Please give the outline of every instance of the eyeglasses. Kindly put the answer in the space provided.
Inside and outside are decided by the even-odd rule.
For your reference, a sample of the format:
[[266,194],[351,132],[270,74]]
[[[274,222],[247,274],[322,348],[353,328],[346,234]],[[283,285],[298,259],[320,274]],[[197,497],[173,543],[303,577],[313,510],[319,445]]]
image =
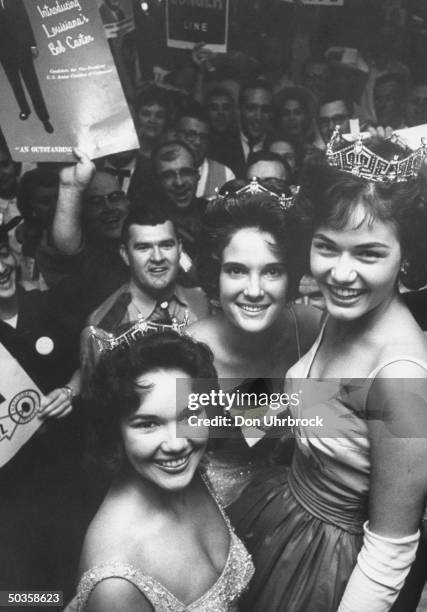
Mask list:
[[205,132],[200,132],[193,130],[180,130],[179,132],[183,138],[190,141],[194,141],[199,140],[199,141],[204,143],[208,142],[209,135]]
[[125,199],[126,197],[125,193],[121,190],[117,190],[104,195],[95,195],[88,198],[87,199],[88,204],[95,206],[102,206],[103,204],[108,202],[112,204],[119,202]]
[[160,174],[160,179],[165,182],[171,182],[175,180],[190,180],[196,177],[198,174],[197,170],[190,168],[183,168],[179,170],[167,170],[161,173]]

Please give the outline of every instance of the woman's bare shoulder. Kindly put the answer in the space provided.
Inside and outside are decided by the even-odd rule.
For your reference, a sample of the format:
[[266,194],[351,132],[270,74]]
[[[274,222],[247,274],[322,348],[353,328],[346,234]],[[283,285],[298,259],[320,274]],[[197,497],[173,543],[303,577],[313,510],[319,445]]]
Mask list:
[[[383,364],[391,362],[387,368],[386,377],[397,369],[402,372],[402,378],[411,377],[411,371],[415,372],[427,369],[427,336],[421,329],[412,317],[413,316],[396,318],[387,330],[383,330],[380,341],[381,349],[378,356],[378,364]],[[384,338],[387,338],[387,342],[383,342]]]
[[188,327],[187,331],[195,340],[208,343],[209,344],[217,335],[219,330],[220,324],[220,319],[217,315],[213,315],[206,318],[199,320]]
[[103,503],[90,524],[86,533],[82,549],[79,567],[80,574],[95,566],[111,562],[113,560],[128,562],[132,561],[136,540],[142,545],[145,538],[149,537],[152,525],[150,520],[139,520],[141,515],[150,516],[149,512],[142,512],[132,506],[132,499],[130,503],[126,498],[112,500],[107,497]]

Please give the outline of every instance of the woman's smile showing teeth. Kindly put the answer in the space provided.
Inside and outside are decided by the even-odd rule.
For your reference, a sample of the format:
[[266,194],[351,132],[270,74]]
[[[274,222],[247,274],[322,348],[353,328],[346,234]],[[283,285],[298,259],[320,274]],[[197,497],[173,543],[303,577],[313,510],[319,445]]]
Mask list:
[[337,298],[337,299],[350,301],[356,299],[365,293],[364,290],[345,287],[341,287],[336,285],[328,285],[328,289],[332,296]]
[[242,303],[238,304],[239,308],[250,314],[254,314],[255,315],[260,313],[264,311],[268,308],[269,304],[240,304]]
[[162,469],[171,472],[175,472],[180,471],[186,468],[189,462],[191,456],[191,452],[185,456],[173,459],[163,459],[165,460],[158,459],[154,462]]

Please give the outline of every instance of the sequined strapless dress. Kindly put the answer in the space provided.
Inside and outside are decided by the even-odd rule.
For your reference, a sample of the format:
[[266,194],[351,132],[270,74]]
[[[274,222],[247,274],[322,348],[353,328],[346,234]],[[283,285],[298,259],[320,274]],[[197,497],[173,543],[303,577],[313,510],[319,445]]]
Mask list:
[[[93,567],[84,573],[79,583],[76,595],[63,612],[84,612],[91,593],[98,583],[109,578],[123,578],[135,586],[153,606],[154,612],[238,612],[237,603],[241,595],[248,585],[254,571],[252,560],[245,547],[234,531],[220,504],[218,506],[227,525],[230,536],[229,552],[222,572],[217,581],[210,587],[206,593],[190,604],[185,604],[181,602],[165,587],[159,582],[139,569],[128,564],[117,561]],[[197,575],[197,567],[189,567],[189,573]],[[211,488],[204,478],[208,488],[212,493]]]

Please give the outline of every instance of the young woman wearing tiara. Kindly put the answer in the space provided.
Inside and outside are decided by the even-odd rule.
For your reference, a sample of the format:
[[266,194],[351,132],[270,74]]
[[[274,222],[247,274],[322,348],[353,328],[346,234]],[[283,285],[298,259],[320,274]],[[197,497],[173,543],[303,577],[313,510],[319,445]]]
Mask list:
[[289,475],[277,468],[268,479],[254,481],[230,509],[233,521],[255,559],[256,573],[244,609],[253,612],[385,612],[391,609],[415,557],[420,534],[419,530],[427,489],[427,350],[425,337],[398,294],[399,273],[413,262],[426,262],[425,237],[427,233],[426,187],[421,179],[414,178],[423,152],[412,155],[406,164],[382,161],[407,155],[400,147],[384,140],[362,151],[362,144],[347,145],[347,152],[329,149],[329,160],[339,167],[317,166],[309,167],[299,195],[299,211],[311,238],[310,256],[312,273],[324,294],[328,316],[313,347],[288,373],[287,390],[303,390],[299,405],[291,410],[295,418],[323,417],[323,428],[302,420],[295,428],[296,449]]
[[237,601],[250,580],[253,570],[251,559],[242,543],[233,532],[229,522],[212,493],[206,479],[200,475],[199,467],[208,439],[208,427],[187,428],[179,437],[178,424],[185,424],[187,408],[177,400],[176,383],[181,380],[182,399],[197,389],[195,379],[209,379],[213,389],[217,389],[217,380],[211,353],[207,347],[171,331],[148,335],[104,355],[94,374],[88,411],[94,453],[114,474],[113,482],[86,534],[81,557],[80,570],[81,576],[76,596],[65,610],[69,612],[183,612],[237,612]]
[[[188,331],[194,338],[208,344],[213,352],[221,386],[226,390],[234,389],[248,379],[268,379],[269,391],[282,391],[283,375],[312,344],[319,328],[320,314],[318,310],[305,306],[290,306],[289,302],[295,294],[298,282],[297,238],[293,216],[291,192],[285,200],[266,187],[267,183],[254,183],[210,203],[202,221],[201,250],[198,269],[202,287],[210,298],[218,301],[220,306],[216,314],[191,326]],[[258,469],[265,468],[274,440],[260,441],[252,451],[236,429],[237,438],[225,440],[210,456],[208,474],[226,506],[236,498]],[[224,433],[228,438],[233,433],[230,428]],[[247,386],[239,387],[248,392]]]

